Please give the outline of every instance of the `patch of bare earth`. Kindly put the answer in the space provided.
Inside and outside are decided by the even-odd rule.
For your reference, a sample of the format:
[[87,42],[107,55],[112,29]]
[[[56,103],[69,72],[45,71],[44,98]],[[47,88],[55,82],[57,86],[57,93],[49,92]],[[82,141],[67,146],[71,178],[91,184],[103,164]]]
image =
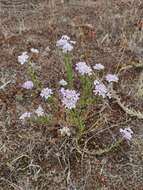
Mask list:
[[[56,0],[35,0],[31,1],[25,0],[0,0],[0,75],[0,87],[7,82],[9,83],[0,91],[0,190],[68,190],[96,190],[100,189],[105,190],[143,190],[143,120],[132,116],[122,110],[115,100],[102,102],[94,109],[87,121],[87,131],[79,143],[76,140],[75,131],[71,138],[61,138],[58,132],[58,126],[52,126],[33,124],[31,125],[27,123],[22,125],[19,119],[20,114],[27,110],[31,110],[36,109],[39,104],[43,104],[44,109],[47,109],[38,96],[31,96],[31,93],[23,91],[20,86],[25,80],[30,79],[27,74],[25,65],[18,65],[17,58],[22,51],[30,51],[31,47],[39,49],[40,53],[38,57],[33,57],[33,61],[36,62],[38,79],[44,84],[54,88],[57,87],[57,83],[64,75],[64,68],[63,63],[56,50],[55,43],[63,34],[67,34],[78,42],[74,51],[74,63],[83,59],[92,65],[99,63],[105,64],[106,72],[115,72],[119,73],[120,81],[114,88],[124,104],[130,108],[138,111],[143,112],[142,74],[143,72],[142,67],[136,68],[136,65],[143,64],[143,2],[139,0],[126,0],[122,1],[114,0]],[[124,142],[119,146],[100,155],[96,153],[100,149],[105,149],[118,139],[119,135],[119,128],[131,127],[134,132],[134,137],[131,143]],[[95,120],[95,126],[90,126],[90,120]]]

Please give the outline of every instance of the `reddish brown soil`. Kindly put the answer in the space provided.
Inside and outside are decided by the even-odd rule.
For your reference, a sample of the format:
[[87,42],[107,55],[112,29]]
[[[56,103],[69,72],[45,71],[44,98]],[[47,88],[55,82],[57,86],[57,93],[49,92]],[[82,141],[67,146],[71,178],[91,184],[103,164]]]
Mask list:
[[[91,64],[100,63],[104,64],[106,68],[106,72],[116,72],[123,66],[137,64],[142,61],[143,53],[140,51],[143,46],[143,30],[141,22],[143,17],[143,3],[139,0],[126,0],[122,1],[114,0],[90,0],[85,2],[81,0],[59,1],[34,0],[30,2],[26,0],[10,2],[12,1],[1,1],[0,17],[1,21],[0,38],[0,75],[1,81],[0,86],[8,80],[12,81],[2,90],[0,90],[0,190],[25,190],[29,189],[34,190],[96,190],[100,189],[105,190],[143,190],[143,125],[142,120],[131,117],[123,112],[114,100],[108,101],[103,112],[96,118],[100,118],[99,123],[92,132],[87,133],[80,144],[83,149],[86,141],[91,138],[86,148],[92,153],[100,148],[107,148],[119,135],[119,128],[130,127],[134,130],[134,137],[131,143],[124,142],[117,148],[101,156],[91,155],[84,153],[80,154],[76,149],[75,140],[75,134],[69,139],[59,137],[58,126],[32,125],[28,124],[22,125],[18,118],[20,114],[27,110],[30,111],[37,108],[40,103],[47,110],[46,106],[38,96],[31,96],[31,93],[23,91],[20,86],[25,80],[29,79],[26,70],[26,65],[22,66],[17,62],[17,58],[20,53],[24,51],[30,51],[31,47],[39,49],[40,53],[38,57],[33,57],[33,61],[37,62],[37,69],[38,79],[44,84],[56,89],[57,83],[64,75],[64,69],[63,64],[56,50],[55,44],[61,35],[66,34],[70,36],[78,42],[73,53],[74,57],[73,62],[84,60]],[[136,69],[132,68],[119,74],[120,83],[114,87],[125,104],[143,113],[143,97],[140,98],[136,95],[139,78],[142,72],[142,68]],[[98,113],[102,107],[102,103],[93,110]],[[130,43],[134,43],[135,48],[129,46]],[[24,98],[20,101],[16,98],[20,96]],[[90,125],[90,120],[86,123]]]

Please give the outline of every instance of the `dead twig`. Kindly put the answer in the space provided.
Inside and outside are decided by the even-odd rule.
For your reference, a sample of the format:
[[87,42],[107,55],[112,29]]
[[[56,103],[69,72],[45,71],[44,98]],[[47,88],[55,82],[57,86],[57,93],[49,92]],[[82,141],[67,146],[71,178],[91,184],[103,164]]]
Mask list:
[[137,63],[139,64],[133,63],[132,65],[128,65],[120,68],[122,69],[119,70],[119,73],[126,70],[134,68],[136,69],[139,68],[143,69],[143,63]]
[[132,110],[134,109],[129,109],[128,107],[123,104],[125,103],[121,103],[121,102],[120,98],[116,95],[113,95],[113,97],[116,101],[117,103],[124,112],[132,117],[135,117],[139,119],[143,119],[143,113],[141,113],[140,111]]
[[1,86],[0,85],[0,90],[3,90],[10,82],[11,84],[11,80],[8,81]]
[[93,156],[101,156],[102,155],[110,152],[114,149],[115,149],[121,145],[123,141],[123,139],[119,139],[119,140],[112,144],[110,144],[112,145],[106,148],[100,149],[99,149],[96,151],[91,152],[86,149],[85,151],[85,149],[81,149],[78,144],[78,142],[76,142],[76,148],[78,152],[82,155],[83,153]]

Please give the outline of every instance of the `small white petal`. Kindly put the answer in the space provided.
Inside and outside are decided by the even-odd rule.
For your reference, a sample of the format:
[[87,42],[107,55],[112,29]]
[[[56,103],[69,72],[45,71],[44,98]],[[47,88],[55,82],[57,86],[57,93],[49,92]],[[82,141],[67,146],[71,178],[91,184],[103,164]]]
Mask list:
[[92,67],[96,70],[103,70],[105,68],[102,64],[98,63],[100,64],[94,64],[96,65]]
[[70,43],[75,45],[76,43],[76,41],[70,41]]
[[31,112],[26,112],[22,114],[19,119],[21,120],[25,120],[26,118],[30,118],[31,116]]
[[28,57],[27,52],[23,52],[19,57],[18,55],[18,62],[22,65],[28,62],[29,55]]
[[61,38],[61,39],[69,41],[70,39],[70,37],[66,35],[63,35]]
[[62,86],[66,86],[68,83],[63,79],[59,81],[59,84]]
[[44,115],[44,111],[41,105],[39,105],[39,106],[35,111],[35,112],[37,115],[39,117]]
[[62,49],[64,53],[65,53],[69,52],[73,50],[73,46],[69,43],[67,41],[67,43],[63,45]]
[[34,48],[32,48],[30,49],[32,53],[34,53],[38,54],[39,52],[39,50]]
[[22,86],[23,88],[27,89],[31,89],[35,86],[34,85],[32,81],[26,81]]

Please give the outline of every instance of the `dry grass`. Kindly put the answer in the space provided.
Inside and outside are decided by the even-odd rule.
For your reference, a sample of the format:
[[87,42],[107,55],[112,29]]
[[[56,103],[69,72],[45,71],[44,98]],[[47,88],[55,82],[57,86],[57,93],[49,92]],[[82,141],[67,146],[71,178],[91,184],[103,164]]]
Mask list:
[[[143,18],[143,4],[141,0],[126,0],[122,1],[114,0],[60,0],[15,1],[0,0],[0,9],[0,45],[1,49],[0,54],[0,145],[0,190],[97,190],[143,190],[143,140],[142,119],[133,117],[121,110],[115,99],[111,102],[105,102],[98,106],[96,112],[92,113],[88,121],[95,119],[95,124],[85,133],[79,142],[75,135],[76,131],[73,130],[72,138],[61,138],[58,133],[57,126],[51,126],[35,124],[31,125],[27,123],[22,126],[18,118],[20,114],[26,109],[32,110],[36,108],[40,101],[40,98],[33,99],[29,93],[23,93],[20,88],[19,85],[28,78],[25,67],[20,67],[17,62],[17,57],[21,52],[34,47],[40,49],[40,56],[36,58],[38,75],[39,80],[46,84],[55,87],[60,78],[64,76],[63,65],[55,49],[55,43],[58,37],[63,34],[67,34],[73,37],[77,42],[78,46],[74,53],[74,61],[80,60],[84,59],[92,65],[96,63],[103,63],[106,67],[107,72],[111,72],[116,71],[120,77],[120,85],[114,87],[123,103],[131,109],[143,112],[142,79],[142,67],[137,68],[133,66],[142,62],[143,54],[143,26],[141,22]],[[99,156],[95,152],[100,149],[107,149],[118,137],[120,127],[131,127],[135,134],[134,138],[131,144],[124,142]],[[96,32],[96,37],[89,35],[93,32]],[[121,69],[124,67],[128,69]]]

